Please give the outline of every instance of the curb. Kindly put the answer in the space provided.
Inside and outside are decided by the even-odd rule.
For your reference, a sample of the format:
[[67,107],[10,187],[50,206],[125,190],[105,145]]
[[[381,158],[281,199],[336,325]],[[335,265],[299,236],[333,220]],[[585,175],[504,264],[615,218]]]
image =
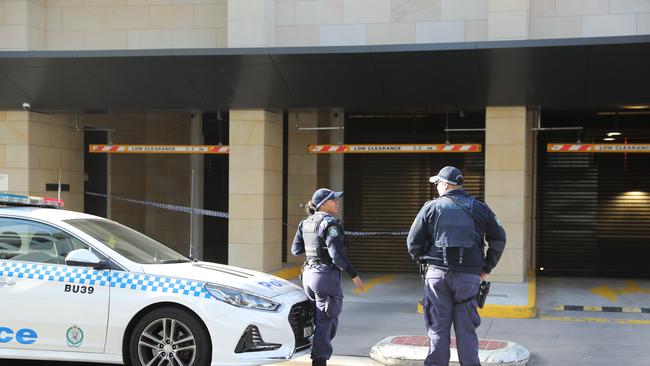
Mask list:
[[593,306],[571,305],[560,305],[552,307],[554,311],[569,311],[592,312],[603,312],[626,313],[650,313],[650,308],[636,307],[626,307],[604,306]]
[[[375,361],[383,365],[398,366],[421,366],[428,353],[429,338],[425,336],[406,336],[394,336],[386,338],[373,346],[370,352],[370,358]],[[525,366],[528,362],[530,355],[529,351],[522,346],[514,342],[491,340],[479,340],[479,358],[483,366]],[[455,345],[455,337],[452,337],[452,341],[450,347],[451,351],[450,364],[455,366],[459,365],[458,354]]]
[[[486,304],[483,309],[478,309],[479,315],[482,317],[495,318],[508,318],[517,319],[534,318],[537,312],[536,305],[536,279],[534,271],[530,271],[528,278],[528,299],[526,305],[506,305]],[[423,314],[423,307],[418,300],[417,311],[418,313]]]

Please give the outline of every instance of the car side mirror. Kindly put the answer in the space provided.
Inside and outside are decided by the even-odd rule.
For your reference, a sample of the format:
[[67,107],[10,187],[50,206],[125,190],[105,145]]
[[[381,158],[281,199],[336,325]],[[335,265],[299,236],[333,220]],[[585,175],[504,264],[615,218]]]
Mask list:
[[93,253],[86,249],[79,249],[71,251],[66,257],[65,261],[67,265],[74,266],[87,267],[91,267],[95,269],[104,269],[108,268],[108,264],[100,259]]

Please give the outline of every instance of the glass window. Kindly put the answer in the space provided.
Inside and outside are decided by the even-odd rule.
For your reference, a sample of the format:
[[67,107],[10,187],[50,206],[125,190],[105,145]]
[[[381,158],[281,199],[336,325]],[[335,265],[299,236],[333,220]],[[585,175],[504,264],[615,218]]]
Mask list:
[[104,244],[131,261],[141,264],[156,264],[190,262],[190,260],[166,246],[147,236],[134,230],[113,221],[101,219],[72,219],[65,222],[91,236]]
[[72,251],[78,249],[90,249],[86,244],[55,227],[27,220],[8,218],[0,218],[0,259],[42,263],[61,264],[65,264],[65,258]]

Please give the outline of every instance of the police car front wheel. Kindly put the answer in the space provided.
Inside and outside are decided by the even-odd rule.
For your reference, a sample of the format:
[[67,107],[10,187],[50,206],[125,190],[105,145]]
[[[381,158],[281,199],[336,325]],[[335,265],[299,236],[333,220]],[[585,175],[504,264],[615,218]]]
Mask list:
[[131,335],[129,346],[129,360],[131,365],[139,365],[146,366],[153,365],[176,366],[196,366],[209,365],[211,352],[209,341],[209,336],[201,323],[191,314],[179,308],[165,307],[154,310],[138,321]]

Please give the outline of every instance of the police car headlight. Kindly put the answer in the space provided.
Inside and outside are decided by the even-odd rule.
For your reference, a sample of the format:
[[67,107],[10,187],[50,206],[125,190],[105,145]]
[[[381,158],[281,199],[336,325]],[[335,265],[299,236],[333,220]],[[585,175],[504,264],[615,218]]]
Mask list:
[[218,300],[237,307],[247,308],[257,310],[274,312],[280,308],[281,304],[266,298],[262,297],[240,290],[224,286],[212,284],[206,284],[205,288],[211,296]]

